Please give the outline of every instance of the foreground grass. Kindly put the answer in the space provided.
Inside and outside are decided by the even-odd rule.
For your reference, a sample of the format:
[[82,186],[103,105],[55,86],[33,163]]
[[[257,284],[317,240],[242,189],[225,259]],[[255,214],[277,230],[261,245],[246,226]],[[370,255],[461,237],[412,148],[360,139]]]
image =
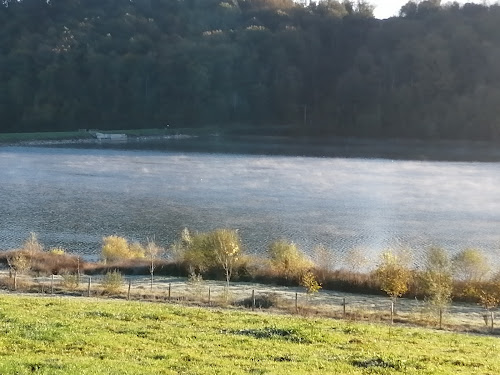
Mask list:
[[373,325],[321,319],[303,318],[234,311],[221,311],[164,304],[100,300],[0,295],[0,374],[103,374],[323,374],[327,373],[348,374],[500,374],[500,362],[498,358],[498,338],[472,336],[410,328],[394,328],[384,325]]

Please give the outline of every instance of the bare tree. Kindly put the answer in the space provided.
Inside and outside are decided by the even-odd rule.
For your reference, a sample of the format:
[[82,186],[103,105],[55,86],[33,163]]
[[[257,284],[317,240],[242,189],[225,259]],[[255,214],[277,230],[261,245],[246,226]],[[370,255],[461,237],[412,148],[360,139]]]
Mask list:
[[163,252],[164,250],[160,247],[152,240],[148,239],[147,244],[144,250],[145,250],[145,254],[149,262],[149,270],[151,279],[150,280],[150,286],[151,290],[153,289],[154,277],[154,272],[156,268],[157,264],[157,261],[159,257]]
[[43,247],[38,240],[37,235],[36,233],[32,232],[31,232],[29,236],[25,241],[23,244],[22,250],[27,252],[30,257],[33,257],[34,255],[43,251]]
[[36,233],[31,232],[27,239],[23,243],[22,247],[11,255],[7,256],[7,261],[10,269],[16,273],[23,273],[29,271],[32,267],[33,261],[37,254],[43,251],[43,247],[38,240]]
[[29,271],[31,267],[31,262],[28,256],[24,253],[20,251],[17,251],[12,254],[8,256],[7,257],[6,259],[11,271],[14,271],[14,273],[23,273]]
[[369,260],[364,250],[358,247],[356,247],[349,250],[345,255],[343,260],[344,264],[348,271],[354,273],[358,272],[362,272],[369,264]]
[[237,230],[229,229],[218,229],[209,234],[208,241],[209,239],[209,245],[213,250],[216,263],[222,267],[225,273],[227,287],[229,287],[229,283],[233,272],[234,267],[242,250],[241,247],[241,242]]
[[313,253],[313,258],[318,275],[321,282],[324,282],[329,274],[331,273],[334,267],[334,258],[333,251],[321,244],[314,248]]
[[444,249],[437,247],[432,247],[425,253],[425,269],[423,274],[424,288],[424,292],[428,295],[430,303],[437,308],[439,315],[439,327],[441,330],[444,311],[451,301],[452,287],[452,266],[450,258],[448,254]]

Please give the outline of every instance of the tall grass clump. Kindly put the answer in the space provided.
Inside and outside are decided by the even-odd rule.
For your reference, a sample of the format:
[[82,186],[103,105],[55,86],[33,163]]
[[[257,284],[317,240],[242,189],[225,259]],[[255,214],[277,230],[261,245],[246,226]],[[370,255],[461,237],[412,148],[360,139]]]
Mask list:
[[80,257],[66,254],[65,250],[59,247],[50,249],[49,251],[44,251],[43,245],[39,241],[35,233],[30,233],[29,237],[25,240],[19,249],[5,252],[2,257],[9,267],[11,271],[20,274],[27,274],[31,273],[48,275],[49,274],[67,273],[79,268],[80,263]]

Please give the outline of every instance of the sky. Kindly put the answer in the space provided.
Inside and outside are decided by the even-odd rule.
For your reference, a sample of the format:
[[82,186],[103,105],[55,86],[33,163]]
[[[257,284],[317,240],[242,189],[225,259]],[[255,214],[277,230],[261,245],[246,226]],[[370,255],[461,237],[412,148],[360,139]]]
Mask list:
[[[398,15],[400,8],[410,0],[372,0],[368,2],[376,6],[375,11],[375,17],[382,19],[388,18],[392,16]],[[458,0],[457,2],[461,4],[468,3],[483,3],[483,0]],[[448,2],[447,0],[442,0],[442,5]],[[494,3],[494,1],[491,2]]]

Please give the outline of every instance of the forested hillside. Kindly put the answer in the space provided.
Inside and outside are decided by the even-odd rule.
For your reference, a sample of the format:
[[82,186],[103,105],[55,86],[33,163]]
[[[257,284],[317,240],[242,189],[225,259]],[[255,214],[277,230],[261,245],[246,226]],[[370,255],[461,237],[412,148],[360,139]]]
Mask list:
[[441,5],[435,0],[405,4],[399,17],[383,20],[373,18],[371,5],[364,2],[357,3],[326,1],[305,5],[286,0],[1,0],[0,5],[0,131],[72,130],[80,128],[148,128],[165,126],[200,126],[215,125],[223,127],[251,126],[261,133],[267,128],[292,127],[295,134],[321,134],[378,137],[403,137],[433,139],[500,139],[500,5]]

